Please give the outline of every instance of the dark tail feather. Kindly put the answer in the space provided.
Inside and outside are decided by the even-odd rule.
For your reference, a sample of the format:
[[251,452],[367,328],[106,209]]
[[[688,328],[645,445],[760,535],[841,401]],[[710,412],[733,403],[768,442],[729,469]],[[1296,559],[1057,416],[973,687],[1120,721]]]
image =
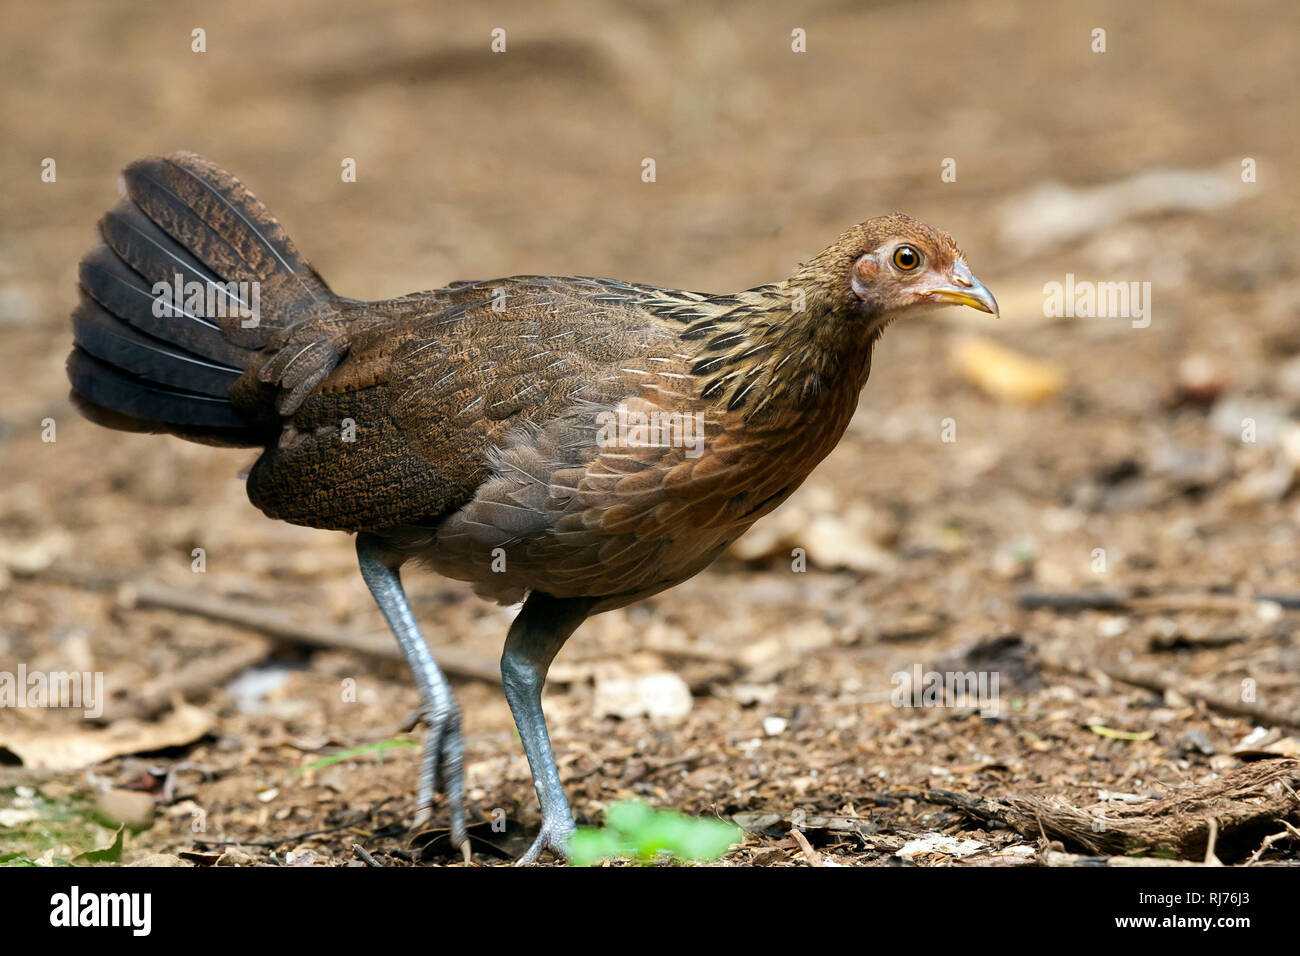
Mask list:
[[233,432],[246,431],[247,423],[227,399],[172,388],[141,378],[98,359],[82,348],[75,347],[69,357],[67,365],[69,377],[75,391],[91,404],[104,407],[147,425],[154,423],[160,426],[156,429],[144,428],[140,430],[170,430],[165,426],[176,425],[192,429],[221,429]]
[[[122,430],[165,431],[195,440],[258,446],[274,436],[274,409],[236,406],[229,391],[258,351],[279,333],[305,320],[334,311],[336,299],[263,205],[234,177],[194,154],[178,153],[166,158],[149,158],[132,163],[123,173],[124,200],[105,215],[98,226],[104,242],[81,260],[80,281],[86,296],[73,315],[75,347],[67,367],[80,410],[95,421]],[[204,293],[196,299],[154,296],[157,282],[171,289],[197,283]],[[256,400],[257,389],[242,389],[242,401]]]
[[196,355],[168,342],[140,332],[111,315],[90,298],[85,298],[73,314],[74,339],[82,349],[102,362],[142,379],[177,389],[229,400],[229,388],[242,374],[242,369],[217,363]]
[[119,258],[109,246],[100,245],[86,255],[80,264],[79,275],[82,288],[122,325],[128,325],[163,341],[171,342],[197,354],[242,370],[252,352],[227,342],[216,319],[185,310],[183,300],[177,308],[170,300],[158,300],[152,292],[153,285]]
[[[234,321],[225,329],[228,339],[249,348],[261,348],[276,332],[307,317],[333,310],[331,291],[307,263],[269,211],[233,176],[194,154],[177,153],[167,158],[149,158],[133,162],[122,174],[128,197],[149,219],[188,250],[224,282],[259,282],[262,316],[255,328],[244,328]],[[127,259],[126,251],[115,246],[115,251]]]

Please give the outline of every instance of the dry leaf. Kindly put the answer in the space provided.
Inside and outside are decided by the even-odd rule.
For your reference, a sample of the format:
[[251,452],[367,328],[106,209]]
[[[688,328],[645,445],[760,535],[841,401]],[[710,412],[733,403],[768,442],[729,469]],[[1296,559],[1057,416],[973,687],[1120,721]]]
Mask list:
[[972,384],[998,399],[1026,403],[1041,401],[1058,393],[1065,385],[1066,377],[1063,369],[1055,363],[1033,358],[981,337],[969,337],[961,340],[956,346],[954,358],[961,374]]
[[1121,731],[1098,724],[1089,724],[1088,729],[1093,733],[1106,738],[1125,741],[1142,741],[1152,739],[1155,735],[1155,731],[1135,732]]
[[10,751],[26,768],[49,770],[78,770],[117,756],[158,750],[190,743],[205,735],[213,727],[213,718],[207,711],[181,703],[159,721],[146,723],[133,720],[118,721],[111,728],[70,731],[43,731],[17,727],[0,732],[0,750]]

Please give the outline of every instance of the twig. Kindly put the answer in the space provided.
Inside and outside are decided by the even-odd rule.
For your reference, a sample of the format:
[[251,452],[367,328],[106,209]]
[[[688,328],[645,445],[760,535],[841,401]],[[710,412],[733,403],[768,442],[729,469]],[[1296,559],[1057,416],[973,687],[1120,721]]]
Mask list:
[[1286,609],[1300,609],[1300,595],[1284,594],[1262,594],[1250,599],[1228,594],[1202,593],[1187,593],[1138,596],[1126,591],[1083,590],[1058,592],[1038,591],[1026,591],[1017,596],[1018,605],[1026,610],[1045,609],[1066,613],[1088,610],[1126,611],[1134,613],[1164,613],[1184,611],[1198,611],[1232,613],[1253,613],[1264,603],[1275,603]]
[[364,847],[359,844],[353,844],[352,850],[363,860],[367,866],[371,867],[382,868],[380,864],[375,859]]
[[361,830],[355,823],[346,823],[331,827],[307,831],[287,836],[277,840],[258,841],[246,840],[213,840],[191,839],[192,843],[199,846],[252,846],[268,848],[275,848],[285,844],[297,842],[309,837],[337,832],[350,829]]
[[1205,855],[1204,864],[1208,866],[1223,866],[1222,862],[1215,856],[1215,847],[1217,842],[1219,829],[1217,819],[1211,817],[1208,821],[1208,830]]
[[1273,829],[1294,811],[1294,801],[1285,787],[1300,778],[1300,760],[1276,759],[1247,765],[1201,784],[1184,787],[1139,804],[1101,804],[1081,808],[1064,802],[1011,794],[1005,799],[1008,821],[1025,836],[1037,829],[1049,836],[1090,854],[1171,856],[1176,858],[1204,860],[1212,827],[1216,833],[1215,855],[1235,857],[1249,852],[1242,843],[1264,828]]
[[1174,594],[1132,598],[1126,602],[1125,609],[1138,613],[1164,613],[1190,611],[1235,613],[1255,613],[1264,599],[1236,597],[1232,595],[1193,593],[1191,594]]
[[793,828],[790,832],[795,841],[799,846],[803,854],[808,865],[812,867],[819,867],[824,865],[820,855],[812,846],[804,833],[799,828]]
[[1166,795],[1131,804],[1101,803],[1087,808],[1071,806],[1063,801],[1013,794],[999,800],[945,791],[926,791],[923,800],[955,806],[980,819],[1007,824],[1027,838],[1040,838],[1044,846],[1056,840],[1092,856],[1065,855],[1065,859],[1053,863],[1047,850],[1042,860],[1049,866],[1119,866],[1164,865],[1160,863],[1116,862],[1118,857],[1195,858],[1206,861],[1197,865],[1215,865],[1220,849],[1234,858],[1248,851],[1240,844],[1264,826],[1272,828],[1295,812],[1292,784],[1300,777],[1300,760],[1279,759],[1247,765],[1205,783],[1181,788]]
[[1134,867],[1138,868],[1155,867],[1200,867],[1206,864],[1192,861],[1146,857],[1108,856],[1090,856],[1047,850],[1041,856],[1044,865],[1050,867]]
[[152,717],[166,709],[176,695],[188,697],[226,683],[240,673],[262,662],[272,652],[270,642],[257,638],[252,638],[213,656],[201,657],[174,672],[164,674],[147,683],[129,705],[131,715],[141,719]]
[[1300,830],[1283,819],[1281,823],[1286,828],[1280,832],[1265,837],[1260,846],[1244,864],[1248,866],[1255,864],[1273,843],[1286,839],[1300,839]]
[[1222,712],[1247,717],[1264,724],[1300,727],[1300,711],[1284,705],[1273,707],[1258,701],[1245,701],[1217,689],[1201,681],[1181,681],[1177,675],[1170,675],[1159,669],[1139,664],[1125,664],[1109,661],[1089,666],[1044,655],[1041,666],[1085,677],[1093,677],[1092,671],[1099,670],[1113,680],[1161,693],[1173,690],[1187,698],[1202,700],[1209,706]]
[[[404,660],[396,642],[384,635],[368,635],[322,624],[302,622],[295,616],[272,607],[198,590],[180,589],[147,582],[128,586],[122,597],[138,606],[157,608],[192,614],[249,628],[282,641],[314,647],[347,650],[387,660]],[[500,683],[500,673],[496,663],[456,648],[441,647],[434,653],[441,668],[448,676]]]
[[1010,827],[1005,815],[1006,807],[1001,803],[972,794],[933,789],[924,792],[919,798],[927,802],[954,807],[964,812],[979,821],[1005,827]]
[[[150,607],[191,614],[248,628],[285,642],[312,647],[346,650],[385,660],[405,660],[395,642],[386,635],[358,633],[324,624],[303,623],[292,615],[265,605],[199,590],[173,588],[149,582],[133,582],[118,576],[107,575],[72,564],[61,563],[39,573],[39,577],[64,585],[89,590],[117,590],[119,602],[127,606]],[[442,647],[435,651],[439,666],[449,676],[500,684],[498,662],[454,648]]]
[[1103,591],[1053,592],[1026,591],[1021,593],[1017,599],[1019,606],[1027,610],[1040,609],[1048,609],[1065,612],[1088,610],[1114,610],[1123,608],[1130,596],[1125,592]]

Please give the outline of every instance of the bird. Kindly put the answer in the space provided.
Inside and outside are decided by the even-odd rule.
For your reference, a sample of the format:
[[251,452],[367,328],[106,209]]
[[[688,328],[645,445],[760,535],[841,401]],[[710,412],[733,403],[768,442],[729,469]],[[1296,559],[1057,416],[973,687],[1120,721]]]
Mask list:
[[245,480],[250,503],[275,520],[354,534],[360,572],[415,676],[426,735],[420,764],[414,825],[429,821],[438,794],[445,800],[451,845],[468,855],[461,710],[409,606],[399,573],[409,562],[464,583],[486,600],[520,607],[505,638],[500,665],[504,693],[518,730],[540,806],[541,828],[518,864],[534,863],[547,850],[564,859],[575,826],[540,705],[548,668],[559,650],[587,618],[664,591],[702,571],[757,520],[780,506],[837,445],[858,405],[877,340],[892,321],[954,304],[998,315],[997,304],[950,235],[899,212],[862,221],[779,281],[728,294],[696,293],[606,278],[524,275],[449,285],[380,302],[334,294],[263,205],[230,173],[194,153],[132,161],[119,177],[121,199],[98,223],[100,242],[81,259],[68,374],[77,411],[95,423],[122,431],[164,433],[209,445],[261,449]]

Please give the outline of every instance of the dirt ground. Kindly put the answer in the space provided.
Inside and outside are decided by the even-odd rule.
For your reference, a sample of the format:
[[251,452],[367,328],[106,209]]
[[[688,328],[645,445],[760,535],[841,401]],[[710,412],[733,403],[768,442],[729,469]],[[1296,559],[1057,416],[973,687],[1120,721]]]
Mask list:
[[[358,844],[380,865],[460,864],[434,830],[410,839],[418,750],[401,726],[418,699],[357,571],[350,538],[271,522],[248,504],[239,475],[253,455],[97,428],[76,416],[63,377],[77,269],[122,166],[141,155],[191,148],[230,169],[257,193],[337,292],[377,299],[466,279],[525,273],[604,275],[690,289],[733,291],[780,278],[857,220],[899,208],[950,231],[1002,305],[1002,319],[951,310],[888,331],[849,433],[796,496],[699,577],[639,605],[588,621],[558,658],[544,699],[563,779],[580,823],[599,825],[612,801],[635,796],[691,814],[738,818],[748,830],[726,865],[1041,865],[1126,855],[1276,865],[1300,863],[1300,742],[1300,192],[1297,188],[1300,7],[1293,3],[816,2],[802,5],[511,3],[440,9],[412,0],[354,5],[49,2],[3,4],[0,248],[0,672],[102,671],[105,713],[0,706],[0,860],[52,863],[112,843],[116,819],[131,818],[123,862],[362,865]],[[457,664],[477,865],[503,864],[524,848],[539,817],[526,763],[493,671],[512,612],[413,568],[405,582],[430,644]],[[1148,317],[1046,317],[1045,283],[1150,282]],[[998,678],[997,706],[898,706],[899,675],[935,671]],[[249,613],[260,626],[222,621],[202,599]],[[310,645],[358,635],[374,651]],[[507,52],[490,51],[495,27],[506,29]],[[357,182],[341,181],[343,159],[356,159]],[[206,29],[206,53],[190,50],[195,27]]]

